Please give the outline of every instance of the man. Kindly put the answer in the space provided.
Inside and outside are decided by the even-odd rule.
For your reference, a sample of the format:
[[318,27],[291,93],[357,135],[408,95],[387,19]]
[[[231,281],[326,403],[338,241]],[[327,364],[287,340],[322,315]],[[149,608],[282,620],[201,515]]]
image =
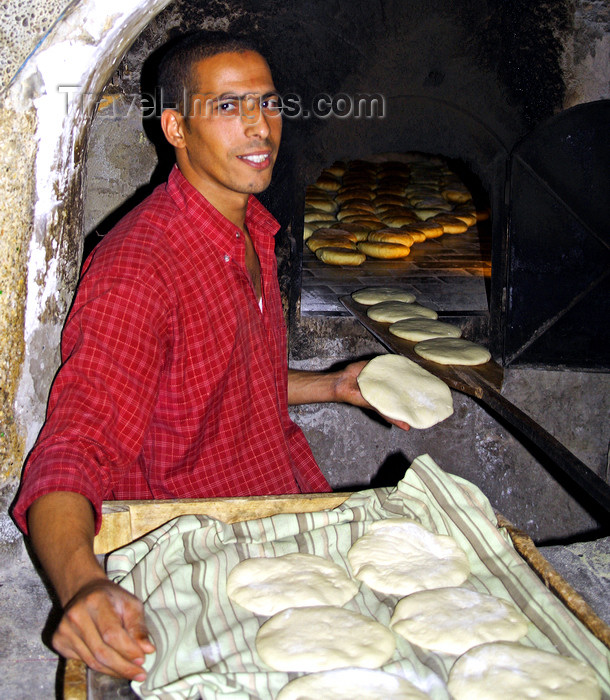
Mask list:
[[57,651],[69,658],[79,658],[98,671],[142,681],[144,656],[153,650],[144,622],[141,602],[107,579],[93,553],[92,542],[100,521],[103,498],[176,498],[330,491],[300,430],[288,419],[288,405],[331,400],[366,406],[355,380],[364,363],[354,363],[341,372],[329,374],[287,371],[286,341],[272,245],[277,223],[252,195],[268,187],[280,142],[282,126],[278,97],[266,60],[247,43],[224,38],[205,41],[197,34],[181,42],[164,60],[160,80],[165,97],[185,93],[190,97],[162,113],[161,126],[178,162],[167,182],[116,226],[89,258],[62,340],[63,364],[52,390],[46,423],[27,464],[14,517],[31,538],[34,548],[64,607],[64,615],[52,642]]

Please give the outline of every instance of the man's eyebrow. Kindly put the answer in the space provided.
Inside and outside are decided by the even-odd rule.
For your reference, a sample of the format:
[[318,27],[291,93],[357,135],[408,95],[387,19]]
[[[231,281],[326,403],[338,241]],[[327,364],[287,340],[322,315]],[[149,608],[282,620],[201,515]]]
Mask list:
[[[255,97],[259,97],[259,94],[251,92],[240,95],[236,93],[227,92],[220,95],[212,98],[214,102],[215,101],[219,101],[227,99],[237,100],[241,101],[245,99]],[[260,96],[262,99],[274,96],[279,96],[279,92],[276,90],[270,90]]]

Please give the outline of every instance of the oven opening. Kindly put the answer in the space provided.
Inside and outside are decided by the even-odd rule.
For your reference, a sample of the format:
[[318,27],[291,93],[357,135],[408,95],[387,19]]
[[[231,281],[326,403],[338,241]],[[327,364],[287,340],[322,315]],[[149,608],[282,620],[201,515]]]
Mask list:
[[306,187],[303,227],[301,298],[301,316],[348,316],[340,297],[367,286],[397,286],[416,295],[418,303],[434,308],[441,317],[451,318],[454,323],[466,323],[474,330],[478,340],[484,340],[488,332],[491,272],[491,213],[489,199],[478,178],[460,161],[422,152],[381,153],[364,159],[337,161],[322,170],[317,179]]

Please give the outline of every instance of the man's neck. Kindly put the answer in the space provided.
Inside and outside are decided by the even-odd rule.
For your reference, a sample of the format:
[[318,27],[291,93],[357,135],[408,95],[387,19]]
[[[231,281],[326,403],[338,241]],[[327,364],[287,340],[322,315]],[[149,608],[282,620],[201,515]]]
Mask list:
[[230,221],[242,231],[246,230],[245,219],[247,210],[248,198],[248,194],[234,193],[229,193],[234,196],[228,196],[223,192],[220,197],[212,188],[197,188],[201,193],[222,215]]
[[188,166],[179,168],[185,177],[208,201],[215,208],[226,218],[241,230],[245,232],[245,220],[249,195],[246,193],[237,192],[230,190],[223,186],[217,185],[213,182],[202,181],[192,172]]

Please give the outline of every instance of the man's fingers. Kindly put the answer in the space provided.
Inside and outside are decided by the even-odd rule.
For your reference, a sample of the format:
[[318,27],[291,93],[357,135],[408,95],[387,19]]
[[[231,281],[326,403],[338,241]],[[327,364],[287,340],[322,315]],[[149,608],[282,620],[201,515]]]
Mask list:
[[126,606],[123,610],[123,622],[126,632],[130,638],[136,641],[144,653],[149,653],[154,652],[155,648],[150,639],[149,632],[144,619],[143,607],[139,600],[134,599],[135,604]]
[[74,627],[71,622],[66,620],[61,623],[52,640],[54,648],[64,657],[78,659],[84,662],[88,667],[111,676],[128,678],[132,680],[144,680],[146,674],[140,666],[132,660],[127,660],[106,644],[100,636],[94,626],[86,630]]
[[387,417],[382,414],[380,414],[385,420],[391,424],[396,426],[406,431],[410,429],[410,425],[404,421],[396,420]]
[[79,658],[93,669],[112,675],[124,677],[134,680],[143,680],[146,674],[141,667],[146,654],[155,650],[149,639],[143,616],[143,606],[139,600],[115,584],[105,580],[97,584],[87,586],[69,603],[53,640],[54,646],[59,653],[70,658]]

